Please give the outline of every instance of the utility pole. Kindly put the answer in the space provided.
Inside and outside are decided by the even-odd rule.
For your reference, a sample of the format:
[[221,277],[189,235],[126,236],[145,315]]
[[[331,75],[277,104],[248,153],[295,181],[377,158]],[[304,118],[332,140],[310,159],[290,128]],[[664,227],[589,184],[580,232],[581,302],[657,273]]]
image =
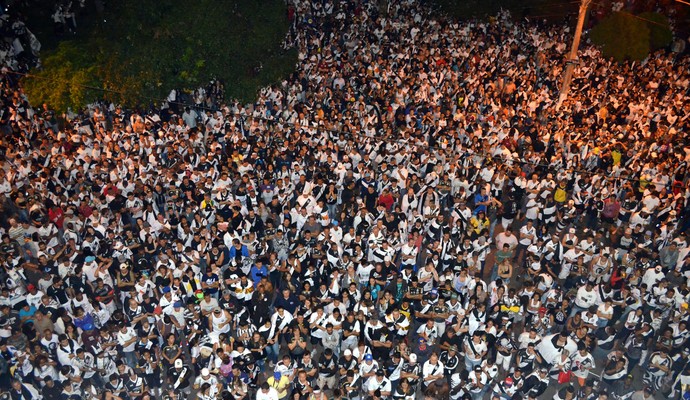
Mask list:
[[574,69],[578,59],[578,51],[585,19],[588,8],[592,1],[593,0],[582,0],[579,9],[579,14],[576,28],[570,53],[569,53],[565,70],[562,84],[557,105],[557,109],[559,108],[569,92],[571,82]]

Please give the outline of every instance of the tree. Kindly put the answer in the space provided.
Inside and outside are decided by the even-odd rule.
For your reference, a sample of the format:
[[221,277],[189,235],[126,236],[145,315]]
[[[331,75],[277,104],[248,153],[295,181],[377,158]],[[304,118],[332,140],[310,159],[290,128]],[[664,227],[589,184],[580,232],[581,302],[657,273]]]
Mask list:
[[68,107],[76,109],[97,99],[107,99],[126,106],[136,106],[165,98],[169,90],[196,88],[207,84],[212,79],[217,78],[225,81],[226,97],[253,102],[260,87],[279,81],[294,70],[296,51],[283,51],[281,44],[289,28],[285,3],[280,0],[248,1],[238,0],[198,0],[186,3],[173,0],[120,0],[109,4],[101,18],[93,19],[88,33],[62,43],[56,49],[42,53],[43,68],[32,72],[24,81],[30,101],[35,104],[44,101],[62,112]]
[[96,78],[96,68],[89,64],[89,57],[85,56],[83,51],[70,42],[64,42],[59,45],[58,49],[43,59],[43,68],[32,72],[22,79],[24,88],[32,104],[48,103],[57,110],[64,111],[69,107],[76,105],[82,106],[93,94],[91,87],[98,87],[99,82]]
[[628,13],[622,12],[616,12],[602,20],[600,23],[591,30],[590,35],[592,42],[600,46],[604,55],[608,57],[612,57],[619,62],[630,60],[642,60],[647,56],[650,50],[650,30],[646,23],[642,20]]
[[650,46],[652,51],[668,47],[673,42],[673,33],[670,26],[668,18],[662,14],[650,12],[639,14],[639,17],[645,21],[650,31]]

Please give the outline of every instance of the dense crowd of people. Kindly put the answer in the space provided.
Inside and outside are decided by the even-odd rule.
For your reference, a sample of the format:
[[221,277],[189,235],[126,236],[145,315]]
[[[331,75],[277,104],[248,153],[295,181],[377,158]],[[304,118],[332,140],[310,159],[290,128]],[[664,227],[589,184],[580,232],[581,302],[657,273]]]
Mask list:
[[583,47],[569,98],[557,107],[559,83],[570,33],[566,26],[545,29],[502,13],[490,21],[456,22],[434,14],[414,0],[340,2],[288,0],[292,29],[286,43],[299,49],[297,71],[287,80],[262,90],[252,106],[225,100],[220,80],[196,91],[186,106],[175,91],[161,108],[139,113],[106,103],[96,104],[62,124],[49,105],[29,105],[14,74],[2,73],[2,139],[0,279],[0,386],[14,399],[392,399],[650,399],[661,393],[677,398],[690,395],[688,227],[690,223],[687,180],[690,62],[684,54],[657,52],[641,63],[618,64],[602,57],[596,47]]

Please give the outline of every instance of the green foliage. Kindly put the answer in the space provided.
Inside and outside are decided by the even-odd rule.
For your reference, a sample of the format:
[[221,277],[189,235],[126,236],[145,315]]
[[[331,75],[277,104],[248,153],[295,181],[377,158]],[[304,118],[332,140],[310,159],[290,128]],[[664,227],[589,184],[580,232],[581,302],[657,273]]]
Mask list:
[[616,60],[620,62],[628,60],[641,60],[648,56],[650,49],[650,30],[646,22],[630,14],[623,12],[617,12],[607,17],[591,30],[590,37],[593,42],[601,47],[604,55],[608,57],[612,57]]
[[638,17],[645,20],[650,31],[650,44],[651,50],[656,50],[668,47],[673,42],[673,33],[670,26],[668,18],[662,14],[650,12],[646,12],[639,15]]
[[495,16],[500,10],[509,10],[514,18],[519,19],[526,18],[542,20],[546,20],[550,22],[561,23],[570,15],[576,15],[578,7],[577,2],[557,0],[433,0],[433,3],[450,16],[459,19],[465,19],[475,17],[481,18]]
[[[225,81],[226,96],[253,102],[260,87],[277,81],[293,71],[297,53],[283,50],[279,47],[288,29],[285,4],[280,0],[197,0],[193,2],[180,2],[176,0],[120,0],[108,3],[108,7],[102,15],[88,19],[90,25],[74,39],[63,42],[52,51],[43,51],[43,68],[23,80],[31,102],[47,101],[55,108],[63,110],[68,106],[78,107],[98,98],[107,98],[129,106],[134,106],[165,97],[170,89],[195,88],[216,77]],[[106,91],[94,90],[79,86],[82,82]]]
[[94,79],[95,73],[95,67],[89,65],[88,57],[74,43],[64,42],[53,52],[43,60],[44,68],[38,71],[34,71],[31,76],[24,78],[23,82],[26,90],[33,104],[39,104],[46,102],[57,109],[64,110],[74,104],[82,104],[92,94],[88,87],[97,86],[98,82]]

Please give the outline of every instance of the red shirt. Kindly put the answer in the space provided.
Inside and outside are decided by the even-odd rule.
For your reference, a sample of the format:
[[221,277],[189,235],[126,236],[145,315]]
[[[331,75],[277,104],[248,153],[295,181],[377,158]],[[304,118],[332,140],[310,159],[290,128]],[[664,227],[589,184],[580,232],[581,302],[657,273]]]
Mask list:
[[64,217],[64,213],[62,209],[57,207],[53,207],[55,208],[51,208],[48,212],[49,219],[55,224],[58,229],[62,229],[63,227]]
[[393,197],[390,193],[386,194],[385,193],[379,196],[378,203],[382,205],[386,208],[387,211],[391,211],[390,210],[394,202],[394,198]]

